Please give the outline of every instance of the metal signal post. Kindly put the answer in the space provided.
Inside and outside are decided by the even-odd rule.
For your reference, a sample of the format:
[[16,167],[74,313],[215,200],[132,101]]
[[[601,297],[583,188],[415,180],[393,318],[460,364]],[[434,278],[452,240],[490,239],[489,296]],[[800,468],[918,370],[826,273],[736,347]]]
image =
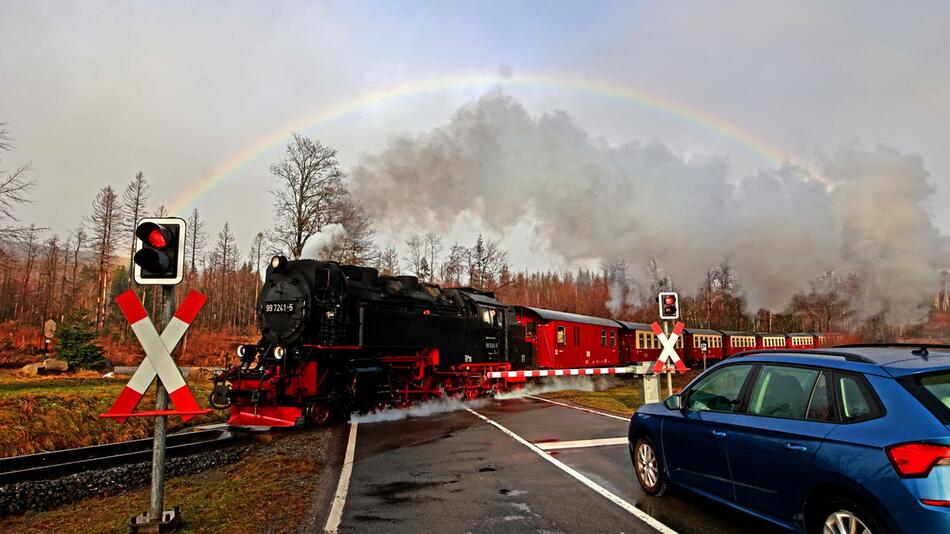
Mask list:
[[[153,442],[153,449],[150,506],[149,514],[151,522],[163,520],[164,512],[164,488],[167,433],[167,415],[158,415],[155,420]],[[163,317],[161,326],[163,330],[168,327],[174,314],[175,304],[175,285],[165,285],[162,287],[164,304]],[[168,409],[169,396],[161,380],[157,380],[156,385],[156,411],[164,411]]]

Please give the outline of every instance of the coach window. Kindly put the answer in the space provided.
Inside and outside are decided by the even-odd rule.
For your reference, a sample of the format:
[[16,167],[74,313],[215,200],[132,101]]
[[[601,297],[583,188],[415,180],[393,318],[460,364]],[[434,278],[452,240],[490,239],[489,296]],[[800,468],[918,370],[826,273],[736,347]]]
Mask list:
[[616,347],[617,345],[617,333],[615,330],[611,330],[610,334],[611,342],[611,347]]
[[557,326],[557,337],[556,341],[558,346],[564,346],[566,343],[566,326]]
[[526,325],[526,337],[531,338],[536,338],[537,323],[533,322],[527,322]]
[[602,329],[601,332],[601,346],[603,347],[607,347],[607,333],[606,329]]

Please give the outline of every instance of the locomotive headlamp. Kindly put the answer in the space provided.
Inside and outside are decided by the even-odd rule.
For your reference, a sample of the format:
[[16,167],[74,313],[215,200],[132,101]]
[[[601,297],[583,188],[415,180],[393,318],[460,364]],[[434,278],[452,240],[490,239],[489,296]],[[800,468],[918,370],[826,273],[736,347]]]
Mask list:
[[275,270],[279,270],[285,267],[287,263],[287,258],[281,255],[274,255],[271,260],[271,265]]
[[286,349],[283,347],[279,346],[274,349],[274,357],[279,360],[283,358],[284,357],[286,353]]
[[236,354],[239,358],[243,359],[245,355],[245,346],[243,345],[239,345],[236,350]]

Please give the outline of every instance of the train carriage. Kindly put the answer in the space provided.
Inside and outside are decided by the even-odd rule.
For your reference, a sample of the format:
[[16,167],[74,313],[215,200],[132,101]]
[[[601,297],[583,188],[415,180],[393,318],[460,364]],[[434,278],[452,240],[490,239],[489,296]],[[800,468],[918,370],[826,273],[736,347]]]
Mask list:
[[[624,363],[657,361],[662,350],[658,337],[653,333],[651,325],[643,323],[637,323],[622,321],[615,321],[623,327],[621,334],[621,356]],[[681,352],[684,346],[683,337],[680,336],[675,346]]]
[[786,340],[786,348],[793,349],[810,349],[815,348],[815,335],[808,333],[791,333],[785,334]]
[[756,345],[755,349],[762,350],[777,350],[784,349],[788,346],[785,334],[764,333],[760,332],[755,334],[756,340]]
[[616,321],[595,317],[537,308],[515,306],[517,322],[525,328],[525,341],[532,346],[535,359],[535,365],[540,368],[572,368],[598,366],[614,366],[620,364],[620,353],[619,344],[620,328]]
[[690,328],[684,330],[685,356],[688,361],[702,362],[704,360],[703,347],[706,346],[705,359],[710,360],[721,360],[723,357],[723,336],[721,332],[707,329],[696,329]]
[[724,337],[724,357],[729,357],[744,351],[753,350],[757,347],[755,334],[750,332],[730,331],[721,331]]

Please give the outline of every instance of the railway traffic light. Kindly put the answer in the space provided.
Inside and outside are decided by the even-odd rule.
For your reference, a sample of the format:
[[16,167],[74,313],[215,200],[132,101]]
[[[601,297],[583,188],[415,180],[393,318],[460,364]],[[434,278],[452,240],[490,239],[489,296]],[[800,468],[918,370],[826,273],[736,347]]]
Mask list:
[[679,311],[678,294],[675,292],[660,292],[658,297],[660,317],[663,320],[674,320],[679,319]]
[[183,280],[185,249],[184,245],[185,233],[185,220],[178,218],[145,218],[139,221],[135,231],[137,250],[133,258],[134,264],[134,279],[138,284],[149,285],[175,285]]

